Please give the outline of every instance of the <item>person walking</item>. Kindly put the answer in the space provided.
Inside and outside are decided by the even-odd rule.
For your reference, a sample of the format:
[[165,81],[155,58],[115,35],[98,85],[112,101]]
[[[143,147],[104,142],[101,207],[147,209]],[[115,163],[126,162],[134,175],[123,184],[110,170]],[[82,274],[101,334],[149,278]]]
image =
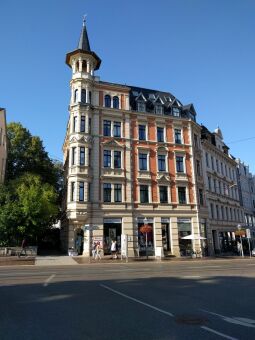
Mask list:
[[117,255],[117,245],[116,240],[112,240],[111,249],[112,259],[116,259],[118,258]]
[[96,247],[95,259],[97,259],[101,260],[101,251],[100,242],[97,242]]
[[27,256],[26,250],[27,246],[27,240],[25,236],[22,241],[21,248],[22,248],[21,251],[18,256],[19,258],[21,256],[24,251],[25,256]]
[[96,259],[96,252],[97,244],[98,243],[94,242],[92,251],[92,255],[93,259]]

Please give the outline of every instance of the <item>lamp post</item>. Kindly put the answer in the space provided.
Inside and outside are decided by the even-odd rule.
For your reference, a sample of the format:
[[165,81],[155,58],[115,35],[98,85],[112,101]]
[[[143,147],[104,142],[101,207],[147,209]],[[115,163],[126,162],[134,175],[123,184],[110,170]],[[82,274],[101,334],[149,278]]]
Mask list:
[[240,233],[239,236],[240,236],[241,248],[240,256],[244,257],[243,247],[242,238],[241,230],[242,228],[240,224],[238,224],[237,227]]

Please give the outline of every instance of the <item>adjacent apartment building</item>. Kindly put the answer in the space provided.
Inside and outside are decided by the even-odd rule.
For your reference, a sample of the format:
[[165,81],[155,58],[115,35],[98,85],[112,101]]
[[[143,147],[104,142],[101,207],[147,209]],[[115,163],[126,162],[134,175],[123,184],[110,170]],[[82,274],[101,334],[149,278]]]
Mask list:
[[0,183],[3,183],[5,178],[6,165],[7,155],[7,138],[6,119],[6,114],[5,109],[1,108],[0,109]]
[[224,253],[231,253],[235,251],[236,245],[236,240],[235,233],[239,224],[243,226],[244,220],[244,213],[243,208],[240,203],[240,193],[238,189],[238,182],[236,170],[236,160],[229,152],[229,148],[224,142],[221,130],[218,127],[212,134],[206,127],[202,126],[201,135],[201,140],[203,152],[203,171],[206,190],[206,201],[208,217],[206,228],[207,232],[207,238],[209,255]]
[[236,159],[237,169],[237,176],[239,193],[241,206],[243,207],[244,211],[244,218],[245,228],[249,228],[251,231],[253,240],[255,240],[255,177],[251,174],[249,170],[249,166],[244,164],[240,159]]
[[[84,21],[77,49],[66,55],[66,63],[71,69],[69,118],[63,147],[65,174],[65,196],[64,205],[65,215],[62,221],[61,236],[63,249],[75,248],[79,254],[88,255],[90,238],[101,243],[105,254],[110,253],[111,240],[116,239],[119,249],[121,245],[121,234],[128,235],[128,248],[130,256],[145,255],[145,235],[139,230],[145,223],[152,227],[147,236],[147,250],[150,256],[158,252],[179,256],[191,254],[192,248],[200,252],[199,234],[205,234],[206,207],[202,168],[201,128],[196,122],[196,114],[193,104],[183,105],[180,100],[168,92],[102,81],[94,72],[100,68],[101,60],[97,54],[91,50],[87,33],[86,26]],[[228,167],[233,165],[232,159],[222,151],[222,158]],[[237,196],[233,197],[232,208],[236,212]],[[211,229],[219,234],[220,230],[214,224]],[[224,208],[231,209],[222,196]],[[226,178],[223,183],[232,184],[232,179]],[[227,222],[225,231],[231,230]],[[191,235],[192,240],[182,238]],[[199,217],[199,211],[203,211],[202,218]]]

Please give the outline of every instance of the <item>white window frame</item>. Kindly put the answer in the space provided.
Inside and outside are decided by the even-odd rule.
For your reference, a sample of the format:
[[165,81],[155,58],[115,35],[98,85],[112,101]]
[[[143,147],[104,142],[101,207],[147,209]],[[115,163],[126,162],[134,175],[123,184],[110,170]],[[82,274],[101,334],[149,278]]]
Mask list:
[[[169,172],[168,169],[168,154],[167,152],[163,153],[165,152],[157,152],[157,172],[160,173],[164,173]],[[161,155],[165,156],[165,170],[159,170],[158,156]]]
[[187,189],[187,184],[178,184],[176,187],[176,193],[177,201],[178,205],[186,205],[179,202],[178,187],[183,187],[185,188],[186,204],[187,204],[191,203],[189,201],[188,189],[187,191],[188,187]]
[[[151,184],[147,183],[146,183],[139,183],[138,188],[138,200],[139,204],[150,204],[152,201]],[[141,185],[145,185],[148,186],[148,198],[149,202],[147,203],[143,203],[141,202],[140,193],[140,187]]]
[[[148,172],[150,171],[149,156],[150,151],[149,150],[139,149],[138,150],[138,162],[137,162],[138,164],[137,165],[138,169],[136,169],[140,172],[148,171]],[[140,160],[139,156],[140,152],[142,154],[146,154],[147,158],[146,160],[147,164],[147,170],[140,170],[140,164],[139,160]]]

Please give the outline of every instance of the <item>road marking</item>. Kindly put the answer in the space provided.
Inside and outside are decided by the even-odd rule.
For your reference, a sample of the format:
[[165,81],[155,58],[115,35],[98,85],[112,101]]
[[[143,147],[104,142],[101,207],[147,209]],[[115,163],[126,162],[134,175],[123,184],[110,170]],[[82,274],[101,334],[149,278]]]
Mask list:
[[255,320],[247,319],[248,318],[236,317],[230,317],[226,316],[216,313],[205,310],[201,310],[203,311],[213,315],[215,315],[219,317],[224,321],[235,324],[240,325],[245,327],[254,328],[255,328],[255,325],[252,324],[255,323]]
[[56,275],[57,274],[53,274],[47,278],[43,284],[44,287],[47,287],[50,282]]
[[223,268],[220,266],[215,265],[217,266],[193,266],[188,268],[193,269],[200,269],[215,268]]
[[212,329],[205,326],[201,326],[201,328],[205,330],[218,335],[227,339],[232,340],[238,340],[238,339],[227,335],[223,333],[221,333],[217,331]]
[[152,309],[162,313],[171,317],[175,316],[172,313],[168,312],[156,307],[142,301],[127,295],[122,293],[107,286],[102,284],[103,285],[99,285],[102,287],[119,295],[133,301],[141,304]]

